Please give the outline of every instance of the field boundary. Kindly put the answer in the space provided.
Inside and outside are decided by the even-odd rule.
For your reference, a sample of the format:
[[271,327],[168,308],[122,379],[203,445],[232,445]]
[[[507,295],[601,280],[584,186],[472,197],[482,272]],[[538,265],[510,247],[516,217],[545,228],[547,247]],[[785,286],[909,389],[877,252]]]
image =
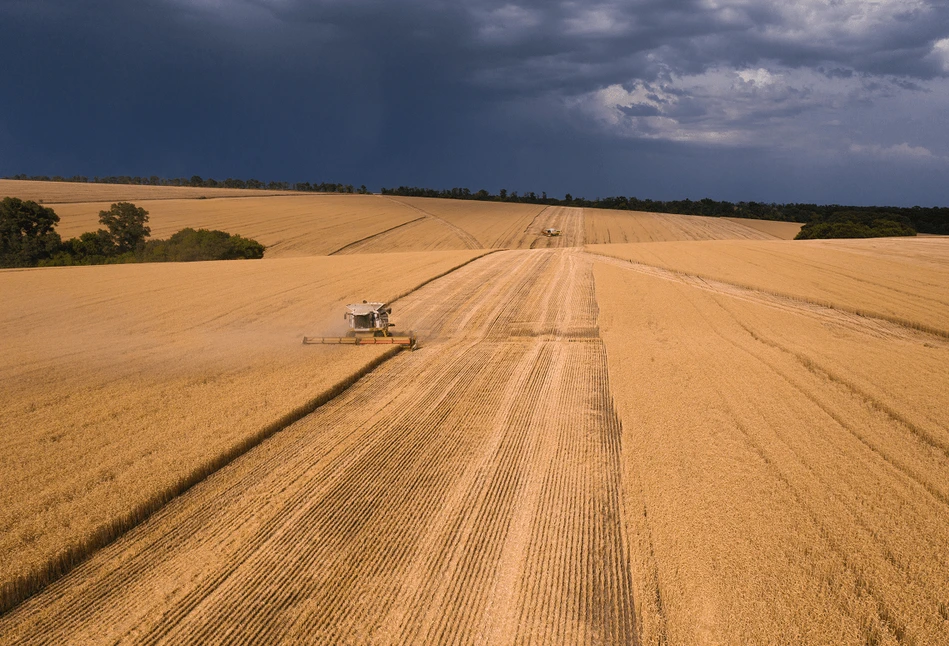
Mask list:
[[529,234],[531,229],[533,228],[535,224],[538,220],[547,210],[551,208],[550,206],[546,206],[539,212],[538,212],[532,220],[524,230],[524,234]]
[[412,294],[430,283],[435,281],[480,259],[492,254],[508,250],[505,249],[489,249],[469,260],[424,281],[413,288],[398,295],[386,303],[391,305],[399,300]]
[[[158,512],[166,505],[215,473],[249,452],[271,437],[333,400],[402,350],[403,346],[393,346],[348,376],[236,444],[224,452],[200,465],[188,475],[117,518],[99,527],[89,535],[63,550],[59,554],[36,567],[30,572],[0,585],[0,616],[4,615],[70,572],[87,560],[97,551],[111,544]],[[488,255],[503,250],[485,250],[485,252],[424,281],[397,296],[389,302],[394,302],[411,294],[428,284]]]
[[942,340],[949,339],[949,331],[922,323],[860,308],[850,307],[818,299],[811,299],[738,282],[725,281],[706,274],[692,273],[610,255],[585,249],[583,252],[597,257],[599,262],[606,260],[611,261],[619,265],[629,265],[629,269],[636,271],[638,266],[669,273],[679,279],[697,279],[707,284],[710,289],[716,284],[747,291],[762,294],[794,303],[806,304],[811,306],[853,315],[867,319],[879,321],[936,337]]
[[438,216],[412,204],[395,199],[395,198],[383,195],[382,197],[400,205],[413,209],[427,217],[432,219],[442,224],[448,228],[463,242],[471,249],[481,249],[485,247],[481,242],[470,233],[454,224]]
[[352,374],[230,448],[223,453],[197,467],[192,473],[173,485],[159,492],[124,515],[102,526],[78,543],[67,548],[53,559],[38,567],[32,572],[4,584],[0,591],[0,617],[70,572],[89,558],[97,551],[114,542],[156,513],[166,505],[209,477],[255,448],[274,435],[336,398],[378,367],[398,354],[404,348],[396,346],[387,350]]
[[375,233],[347,244],[326,255],[331,256],[337,254],[348,248],[398,229],[419,221],[426,219],[425,215],[414,219]]

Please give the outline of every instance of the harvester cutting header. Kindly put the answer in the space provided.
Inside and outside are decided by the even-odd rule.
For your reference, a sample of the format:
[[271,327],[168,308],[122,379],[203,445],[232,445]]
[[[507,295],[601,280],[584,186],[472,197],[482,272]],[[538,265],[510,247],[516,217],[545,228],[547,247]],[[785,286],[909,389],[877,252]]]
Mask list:
[[303,344],[340,344],[363,345],[398,345],[407,346],[413,349],[417,346],[417,340],[411,332],[405,336],[392,336],[389,329],[395,326],[389,320],[392,309],[382,302],[369,302],[364,300],[362,303],[348,304],[344,316],[350,328],[345,337],[303,337]]

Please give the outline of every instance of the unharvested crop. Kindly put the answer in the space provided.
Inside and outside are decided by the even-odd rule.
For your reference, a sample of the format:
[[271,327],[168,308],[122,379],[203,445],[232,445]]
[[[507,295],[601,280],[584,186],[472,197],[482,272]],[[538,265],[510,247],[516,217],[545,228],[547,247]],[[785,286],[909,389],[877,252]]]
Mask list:
[[623,481],[637,612],[643,643],[733,643],[936,644],[949,640],[944,591],[949,589],[949,390],[949,342],[888,321],[869,319],[749,290],[737,293],[669,272],[659,274],[612,262],[596,265],[597,294],[613,389],[623,426]]
[[797,236],[801,229],[802,223],[767,220],[761,220],[741,218],[726,218],[732,222],[758,230],[775,238],[785,240],[792,240]]
[[[10,363],[0,367],[11,417],[3,451],[18,467],[5,473],[3,536],[16,568],[46,549],[50,555],[140,494],[156,499],[152,515],[38,594],[0,618],[0,635],[17,642],[437,643],[640,644],[949,644],[949,369],[949,246],[941,239],[797,242],[749,239],[578,246],[603,234],[662,239],[769,235],[743,223],[563,208],[526,210],[523,205],[355,196],[350,204],[381,205],[400,215],[347,233],[341,216],[330,230],[339,256],[231,263],[73,268],[0,273],[0,288],[16,297],[3,329]],[[381,299],[426,281],[394,307],[398,329],[415,328],[423,346],[367,368],[380,354],[372,348],[299,346],[302,333],[332,332],[342,304],[362,294]],[[330,247],[313,238],[312,221],[282,223],[300,254]],[[203,464],[184,491],[161,488],[182,464]],[[350,387],[292,424],[334,380]],[[366,255],[366,250],[468,248],[462,252]],[[526,247],[493,253],[445,273],[477,255],[479,246]],[[559,238],[540,235],[546,227],[562,229]]]
[[412,320],[427,341],[422,350],[397,356],[338,398],[204,482],[69,577],[9,616],[1,628],[15,639],[119,639],[258,643],[283,641],[420,643],[516,640],[537,643],[626,643],[636,637],[621,521],[618,422],[611,408],[603,345],[597,337],[590,262],[571,254],[531,251],[494,254],[434,282],[400,302],[401,316]]
[[300,347],[303,334],[341,333],[343,304],[359,296],[387,301],[478,254],[463,252],[437,254],[332,258],[156,265],[125,265],[0,272],[0,288],[6,301],[0,317],[4,351],[0,365],[3,454],[7,467],[0,474],[0,551],[8,556],[0,562],[0,584],[29,586],[95,536],[145,506],[245,440],[307,404],[384,352],[381,348]]
[[[186,227],[217,229],[257,240],[267,247],[266,258],[293,257],[330,254],[354,242],[418,218],[418,211],[377,196],[353,195],[296,195],[292,196],[227,198],[211,200],[165,200],[135,203],[148,211],[153,238],[165,238]],[[54,208],[61,219],[58,230],[64,238],[95,229],[99,211],[109,205],[97,203],[60,204]],[[456,244],[448,248],[465,249],[464,245]],[[399,249],[409,251],[412,247]]]
[[739,239],[772,239],[776,237],[760,227],[749,226],[742,220],[711,217],[691,216],[631,211],[618,211],[602,209],[585,209],[585,243],[590,244],[611,244],[675,241]]
[[430,217],[435,218],[469,235],[475,242],[475,247],[488,248],[529,248],[539,234],[539,225],[535,234],[528,231],[532,224],[544,211],[546,207],[539,205],[406,197],[389,197],[391,201],[411,206]]
[[949,336],[949,247],[945,238],[885,238],[869,240],[767,241],[757,242],[719,241],[667,244],[600,245],[588,247],[591,251],[699,277],[713,279],[842,309],[851,312],[885,318]]
[[287,191],[252,190],[240,189],[108,184],[92,183],[35,181],[24,180],[0,180],[0,197],[18,197],[25,200],[41,201],[45,203],[100,202],[133,201],[167,199],[185,199],[277,195],[294,194]]

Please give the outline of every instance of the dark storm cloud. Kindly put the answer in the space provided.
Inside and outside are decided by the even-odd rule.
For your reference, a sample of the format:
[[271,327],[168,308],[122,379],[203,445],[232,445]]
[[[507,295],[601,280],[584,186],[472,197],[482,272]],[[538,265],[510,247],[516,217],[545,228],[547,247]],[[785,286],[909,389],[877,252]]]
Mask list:
[[[706,186],[704,178],[679,175],[680,159],[710,154],[727,167],[729,163],[762,174],[766,159],[821,156],[854,174],[884,159],[933,164],[949,156],[944,114],[949,88],[949,4],[916,0],[809,0],[787,3],[758,0],[640,0],[632,2],[447,2],[436,0],[155,0],[126,1],[0,0],[0,35],[10,64],[0,70],[0,81],[11,90],[0,108],[0,172],[212,174],[440,185],[540,182],[524,188],[557,192],[547,181],[573,178],[562,190],[642,193],[640,167],[670,164],[685,186]],[[728,197],[768,183],[731,175],[720,184]],[[614,164],[589,162],[595,150]]]
[[[607,81],[621,73],[658,74],[663,65],[679,71],[695,73],[714,65],[750,66],[765,60],[792,67],[830,62],[854,71],[928,78],[945,72],[929,58],[934,42],[949,35],[949,7],[945,3],[896,1],[869,3],[858,0],[835,2],[716,2],[700,0],[647,0],[597,3],[528,1],[512,2],[471,1],[467,3],[366,1],[256,0],[255,5],[288,23],[333,24],[353,36],[372,35],[362,41],[373,49],[398,57],[400,51],[424,49],[437,57],[433,63],[450,62],[464,69],[488,73],[500,69],[521,69],[549,75],[548,80],[588,84],[589,74]],[[577,69],[585,70],[586,75],[570,74]]]

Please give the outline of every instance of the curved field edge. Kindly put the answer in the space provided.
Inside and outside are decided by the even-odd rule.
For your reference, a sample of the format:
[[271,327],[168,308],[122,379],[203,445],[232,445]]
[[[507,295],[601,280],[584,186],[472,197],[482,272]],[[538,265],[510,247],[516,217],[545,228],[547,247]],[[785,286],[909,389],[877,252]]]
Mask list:
[[360,379],[397,354],[402,348],[398,346],[389,349],[352,374],[299,407],[283,415],[273,423],[265,427],[203,464],[171,486],[158,492],[122,516],[102,526],[79,542],[68,547],[54,558],[32,572],[5,583],[0,588],[0,615],[12,609],[73,569],[86,560],[95,552],[113,542],[130,530],[143,522],[168,503],[277,433],[343,393]]
[[[26,571],[0,584],[0,615],[4,614],[66,574],[98,551],[144,521],[169,502],[278,432],[307,415],[344,392],[361,378],[395,355],[401,347],[387,349],[316,395],[211,457],[205,460],[170,484],[153,493],[124,512],[112,518],[65,546],[50,557],[42,560]],[[393,303],[431,283],[497,250],[487,250],[450,267],[393,296],[388,302]]]

